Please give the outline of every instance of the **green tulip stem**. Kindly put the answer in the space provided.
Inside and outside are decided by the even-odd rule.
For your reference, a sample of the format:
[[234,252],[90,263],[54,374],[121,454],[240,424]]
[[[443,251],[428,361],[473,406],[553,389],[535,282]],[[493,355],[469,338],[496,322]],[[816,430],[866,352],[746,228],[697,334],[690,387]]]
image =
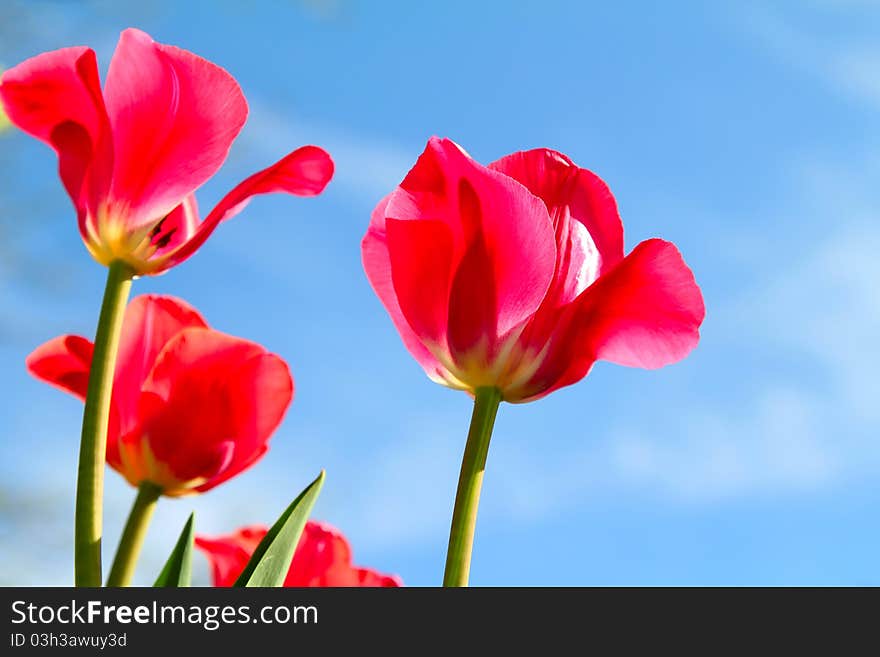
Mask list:
[[102,578],[101,554],[103,485],[113,379],[125,308],[130,292],[133,272],[129,266],[119,260],[110,264],[96,335],[83,418],[77,481],[75,516],[75,586],[100,587]]
[[444,587],[463,587],[468,585],[471,556],[481,489],[489,445],[496,416],[501,400],[501,391],[495,387],[477,388],[475,395],[474,407],[461,467],[454,508],[443,583]]
[[138,487],[138,492],[124,528],[107,581],[107,587],[116,587],[129,586],[137,563],[146,534],[158,500],[162,491],[160,487],[150,482],[144,482]]

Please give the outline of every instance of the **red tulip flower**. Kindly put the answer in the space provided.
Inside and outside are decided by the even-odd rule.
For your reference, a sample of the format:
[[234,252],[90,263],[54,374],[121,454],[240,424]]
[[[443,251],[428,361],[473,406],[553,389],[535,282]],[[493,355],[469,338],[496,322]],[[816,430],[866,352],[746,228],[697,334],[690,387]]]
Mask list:
[[[402,583],[399,577],[382,574],[370,569],[353,566],[350,545],[343,535],[336,529],[324,523],[308,521],[296,549],[284,586],[289,587],[400,587]],[[196,536],[195,543],[207,556],[211,565],[214,586],[222,587],[232,586],[245,567],[252,554],[268,530],[262,526],[247,526],[229,535],[215,538]]]
[[433,381],[473,394],[475,401],[456,497],[444,579],[445,586],[467,586],[476,517],[490,438],[500,401],[528,403],[585,377],[597,360],[653,369],[681,360],[696,346],[705,312],[701,292],[675,245],[659,239],[645,240],[624,256],[622,225],[614,198],[604,182],[560,153],[545,148],[515,153],[486,166],[477,163],[453,141],[433,138],[401,184],[376,206],[362,246],[363,264],[371,284],[390,315],[407,348]]
[[[179,496],[207,491],[253,465],[268,450],[268,441],[282,419],[292,399],[293,384],[287,363],[258,344],[213,330],[195,309],[175,297],[146,295],[134,298],[126,310],[119,356],[114,378],[106,456],[107,462],[134,486],[150,483],[166,496]],[[83,337],[68,335],[53,339],[38,348],[27,358],[27,367],[33,375],[84,400],[94,345]]]
[[238,185],[200,222],[194,192],[219,169],[246,120],[248,107],[238,83],[224,69],[187,51],[155,42],[141,30],[127,29],[121,35],[102,91],[94,51],[85,47],[70,47],[38,55],[5,72],[0,79],[0,101],[13,124],[52,147],[58,155],[60,177],[75,207],[81,236],[94,259],[107,266],[116,261],[125,262],[135,274],[157,274],[185,260],[203,243],[220,222],[237,214],[252,196],[272,192],[311,196],[320,193],[333,175],[333,164],[327,152],[314,146],[302,147]]
[[545,148],[515,153],[483,167],[453,141],[433,138],[402,184],[376,206],[362,248],[365,271],[407,347],[432,379],[450,387],[472,392],[481,387],[498,387],[505,402],[532,401],[585,377],[597,359],[631,366],[655,368],[681,360],[696,346],[705,308],[694,276],[673,244],[656,238],[642,242],[626,257],[623,251],[623,229],[614,198],[605,182],[559,153]]

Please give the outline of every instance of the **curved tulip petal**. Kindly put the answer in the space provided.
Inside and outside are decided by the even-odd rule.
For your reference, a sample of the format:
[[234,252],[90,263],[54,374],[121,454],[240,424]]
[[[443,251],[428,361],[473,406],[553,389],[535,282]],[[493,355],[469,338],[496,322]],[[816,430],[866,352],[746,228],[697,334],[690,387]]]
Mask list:
[[705,309],[701,293],[693,274],[674,245],[661,239],[650,239],[641,243],[616,267],[583,293],[560,318],[558,331],[553,337],[546,357],[530,382],[510,401],[530,401],[584,378],[596,360],[605,360],[627,366],[654,369],[676,362],[686,357],[699,341],[699,328],[705,316]]
[[94,344],[85,338],[73,335],[55,337],[34,350],[26,359],[26,366],[29,372],[37,378],[70,393],[84,401],[86,396]]
[[349,543],[341,533],[328,525],[313,521],[308,522],[295,552],[290,570],[285,580],[285,586],[293,587],[314,586],[334,586],[338,584],[327,582],[341,579],[338,573],[335,579],[329,578],[333,570],[347,571],[351,569],[352,552]]
[[306,525],[293,559],[291,568],[285,581],[285,586],[292,587],[379,587],[402,586],[401,578],[381,574],[371,569],[352,567],[352,551],[349,543],[340,531],[326,523],[311,521]]
[[705,316],[704,302],[694,276],[674,244],[658,239],[652,239],[641,243],[610,273],[585,295],[583,314],[588,314],[590,342],[598,359],[627,366],[655,369],[681,360],[695,347],[699,339],[699,328]]
[[352,583],[346,586],[357,587],[387,588],[400,587],[404,586],[402,580],[399,576],[393,575],[386,575],[367,568],[353,568],[351,572],[353,573]]
[[58,153],[60,177],[78,212],[81,230],[84,230],[87,200],[89,170],[94,164],[104,175],[92,175],[95,182],[105,177],[113,163],[107,116],[101,90],[95,51],[85,47],[70,47],[38,55],[5,72],[0,79],[0,98],[10,121],[24,131],[51,146]]
[[[191,468],[195,471],[204,472],[202,476],[206,481],[193,489],[197,492],[205,492],[223,483],[229,479],[246,470],[259,461],[269,450],[268,444],[264,444],[240,449],[237,440],[230,440],[217,451],[215,460],[203,468],[199,467]],[[216,463],[216,469],[211,468],[212,463]],[[228,455],[225,451],[228,446]]]
[[[491,163],[488,167],[516,179],[544,201],[557,229],[557,235],[560,242],[566,239],[569,229],[567,225],[571,219],[584,226],[591,242],[589,252],[580,257],[582,267],[572,267],[572,272],[582,272],[582,279],[585,275],[590,278],[582,283],[581,291],[601,274],[611,270],[623,257],[623,227],[614,197],[607,185],[591,171],[579,167],[563,154],[549,149],[543,148],[514,153]],[[574,294],[566,300],[571,300],[578,294]]]
[[[192,327],[207,327],[206,321],[191,305],[176,297],[153,295],[142,295],[133,299],[126,308],[114,379],[113,405],[118,418],[118,431],[125,435],[139,423],[138,407],[142,388],[157,358],[170,340],[184,329]],[[117,436],[110,435],[107,442],[113,442]]]
[[522,324],[539,306],[549,288],[555,268],[556,248],[552,225],[545,204],[514,179],[479,165],[452,141],[432,138],[419,160],[389,200],[386,210],[386,228],[394,286],[403,315],[421,339],[437,343],[445,335],[454,358],[483,347],[490,356],[510,332]]
[[241,528],[231,535],[214,538],[196,535],[195,544],[207,557],[211,566],[213,583],[214,587],[231,587],[244,569],[250,557],[259,543],[268,532],[268,527],[257,525]]
[[123,215],[126,226],[132,229],[159,221],[216,172],[225,160],[232,143],[247,118],[247,104],[239,86],[232,76],[222,68],[185,50],[155,42],[145,33],[135,29],[126,29],[122,34],[110,65],[105,90],[106,105],[113,131],[115,158],[108,213]]
[[191,238],[174,251],[167,254],[167,263],[164,268],[172,266],[185,260],[203,244],[220,222],[232,218],[244,209],[253,196],[264,194],[282,192],[300,196],[313,196],[321,193],[334,174],[334,164],[328,153],[319,147],[310,145],[299,148],[269,167],[251,176],[237,186],[223,198],[202,223],[198,225]]
[[440,383],[447,378],[448,374],[438,360],[424,345],[403,315],[393,287],[390,257],[388,250],[385,220],[385,212],[390,195],[380,201],[372,213],[370,227],[362,242],[362,259],[364,268],[370,284],[385,307],[408,350],[429,376]]
[[[352,566],[350,544],[340,532],[328,524],[309,520],[306,524],[292,560],[290,569],[284,583],[284,587],[402,587],[402,582],[398,576],[381,574],[371,569]],[[251,555],[267,532],[267,527],[258,525],[244,527],[229,535],[214,538],[197,536],[194,543],[206,554],[211,566],[213,583],[216,587],[231,586],[245,567]]]
[[[205,328],[187,328],[177,334],[165,345],[143,386],[138,413],[141,421],[139,432],[149,443],[149,448],[155,459],[168,467],[171,473],[184,488],[207,490],[253,463],[255,453],[263,453],[266,442],[282,420],[293,396],[293,382],[286,362],[257,344]],[[166,489],[165,494],[182,494],[183,491]],[[226,456],[227,444],[231,445],[231,456]]]
[[410,326],[424,343],[445,347],[448,324],[450,285],[453,272],[454,244],[450,229],[444,222],[435,220],[403,221],[388,218],[385,223],[391,277],[401,311]]
[[197,232],[199,224],[199,210],[195,194],[191,194],[152,229],[149,237],[151,244],[156,250],[150,260],[160,263],[165,259],[167,255],[172,254],[181,246],[187,242]]

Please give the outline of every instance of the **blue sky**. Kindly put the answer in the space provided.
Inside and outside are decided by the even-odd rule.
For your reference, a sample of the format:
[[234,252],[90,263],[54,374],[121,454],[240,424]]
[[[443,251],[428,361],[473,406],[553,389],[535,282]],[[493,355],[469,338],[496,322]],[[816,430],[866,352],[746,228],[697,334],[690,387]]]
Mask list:
[[[297,383],[295,402],[262,463],[204,497],[161,501],[137,581],[150,582],[191,508],[203,533],[225,533],[244,523],[270,522],[321,467],[329,476],[315,515],[340,527],[352,541],[356,562],[400,574],[408,585],[440,583],[453,495],[470,409],[469,398],[431,383],[408,355],[360,269],[359,244],[373,205],[403,177],[432,133],[452,137],[484,163],[524,147],[553,146],[602,176],[614,190],[624,219],[627,249],[655,234],[678,243],[702,287],[708,311],[700,346],[686,361],[653,373],[599,363],[585,381],[533,404],[502,407],[489,455],[471,577],[472,584],[880,584],[880,385],[876,342],[880,329],[880,147],[880,4],[867,1],[621,3],[505,2],[335,2],[208,3],[10,2],[0,8],[0,64],[8,66],[41,51],[80,43],[94,46],[105,69],[120,30],[131,25],[218,62],[236,75],[250,102],[251,116],[224,169],[199,194],[207,207],[239,180],[302,143],[322,144],[336,159],[338,176],[319,199],[262,198],[220,229],[194,258],[164,276],[135,282],[135,292],[175,293],[199,307],[215,328],[261,342],[289,360]],[[27,377],[22,362],[32,347],[61,332],[92,334],[105,273],[82,246],[49,149],[19,133],[0,136],[0,419],[0,548],[3,583],[67,583],[80,403]],[[107,475],[106,547],[108,560],[134,492],[112,471]],[[196,577],[206,582],[206,565],[199,561]]]

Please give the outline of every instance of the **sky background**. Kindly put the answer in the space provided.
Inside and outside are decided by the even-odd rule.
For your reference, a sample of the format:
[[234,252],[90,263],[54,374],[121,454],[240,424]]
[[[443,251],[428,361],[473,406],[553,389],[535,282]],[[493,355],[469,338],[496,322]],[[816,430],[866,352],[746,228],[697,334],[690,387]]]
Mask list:
[[[260,342],[291,363],[297,397],[263,461],[203,497],[160,501],[136,581],[151,583],[193,508],[200,533],[222,534],[248,523],[270,523],[322,467],[328,478],[314,515],[341,528],[353,544],[355,563],[398,574],[410,585],[440,584],[453,498],[471,405],[469,397],[431,383],[407,352],[362,272],[359,245],[374,204],[401,180],[432,134],[452,137],[483,163],[521,149],[543,146],[559,149],[609,182],[621,208],[628,249],[654,235],[677,243],[703,290],[708,311],[699,347],[684,362],[653,372],[599,363],[585,380],[535,403],[501,408],[489,455],[471,573],[473,585],[693,585],[880,584],[880,258],[880,3],[871,1],[721,2],[302,2],[12,2],[0,4],[0,66],[67,45],[92,45],[105,72],[120,30],[132,25],[223,65],[239,80],[252,113],[224,168],[198,194],[207,209],[238,181],[303,143],[321,144],[334,156],[338,175],[320,198],[262,197],[217,231],[191,260],[160,277],[136,280],[133,293],[170,293],[195,304],[215,328]],[[82,244],[51,150],[19,132],[0,134],[0,547],[2,584],[69,584],[72,579],[72,512],[82,404],[26,375],[23,359],[35,346],[60,333],[93,335],[105,274]],[[134,492],[114,471],[107,472],[104,559],[109,561]],[[198,555],[194,580],[207,583],[207,564]]]

